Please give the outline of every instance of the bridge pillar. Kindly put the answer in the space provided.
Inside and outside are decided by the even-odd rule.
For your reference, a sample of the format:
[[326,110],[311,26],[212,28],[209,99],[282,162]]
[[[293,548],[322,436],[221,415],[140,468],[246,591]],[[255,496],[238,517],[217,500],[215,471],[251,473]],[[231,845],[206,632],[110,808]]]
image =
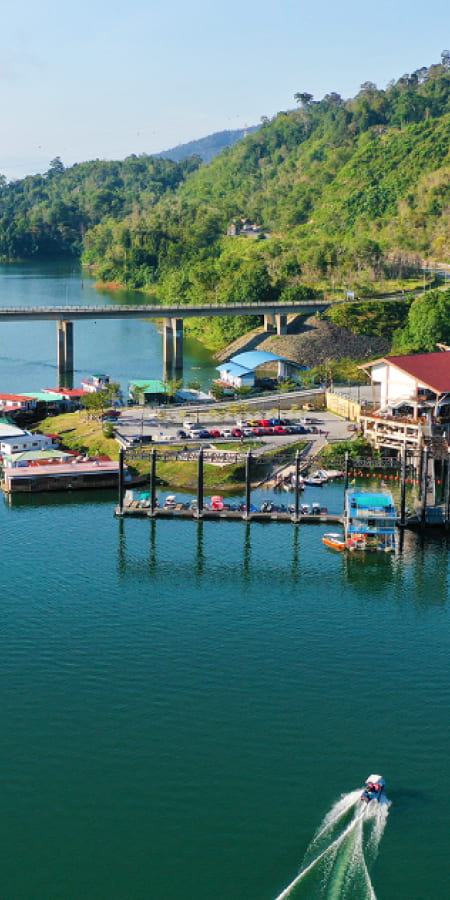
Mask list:
[[163,358],[164,378],[170,377],[173,363],[173,319],[165,318],[163,326]]
[[276,314],[275,317],[277,332],[278,335],[282,335],[287,334],[287,314]]
[[172,318],[173,344],[173,348],[174,366],[175,374],[183,372],[183,318]]
[[275,329],[275,319],[274,315],[270,314],[264,314],[264,331],[267,332],[273,332]]
[[58,368],[59,377],[61,378],[67,375],[73,375],[74,362],[73,343],[73,321],[59,320],[57,323],[57,346]]

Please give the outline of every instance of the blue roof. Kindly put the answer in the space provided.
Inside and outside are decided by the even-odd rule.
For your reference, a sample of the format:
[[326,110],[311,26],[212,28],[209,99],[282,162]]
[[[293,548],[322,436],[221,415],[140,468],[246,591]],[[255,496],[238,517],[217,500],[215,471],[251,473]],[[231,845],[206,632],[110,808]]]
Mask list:
[[249,351],[238,354],[231,359],[231,362],[252,370],[266,363],[286,360],[285,358],[269,352],[255,350],[253,351]]
[[393,500],[391,494],[387,493],[359,492],[353,491],[348,493],[349,501],[354,500],[359,507],[366,508],[387,508],[393,506]]
[[236,377],[240,377],[253,374],[251,369],[245,368],[244,366],[236,364],[233,362],[229,362],[217,367],[220,372],[224,371],[231,375]]

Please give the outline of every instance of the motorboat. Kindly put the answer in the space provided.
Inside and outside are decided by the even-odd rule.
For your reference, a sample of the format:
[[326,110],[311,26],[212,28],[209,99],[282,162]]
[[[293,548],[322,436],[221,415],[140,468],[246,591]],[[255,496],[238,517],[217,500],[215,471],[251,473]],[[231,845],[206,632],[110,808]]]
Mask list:
[[304,503],[300,505],[300,512],[304,515],[310,515],[311,513],[311,507],[307,504]]
[[361,801],[367,804],[374,800],[380,802],[385,786],[385,779],[380,775],[370,775],[366,781],[366,787],[361,795]]
[[310,486],[321,486],[328,482],[328,476],[323,472],[316,471],[308,475],[304,476],[304,484]]
[[339,551],[344,551],[346,548],[345,539],[341,534],[337,533],[325,533],[322,538],[322,542],[328,547],[334,550]]
[[166,509],[174,509],[177,505],[177,500],[176,495],[171,494],[167,495],[167,496],[164,501],[163,508]]

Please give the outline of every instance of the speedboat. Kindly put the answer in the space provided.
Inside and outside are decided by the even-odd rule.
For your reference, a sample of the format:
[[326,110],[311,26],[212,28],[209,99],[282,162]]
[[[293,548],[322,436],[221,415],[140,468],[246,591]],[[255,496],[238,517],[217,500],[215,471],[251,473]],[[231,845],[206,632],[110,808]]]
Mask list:
[[304,484],[310,486],[322,486],[327,483],[328,477],[323,472],[316,471],[304,477]]
[[174,509],[177,505],[177,500],[176,495],[170,494],[165,498],[165,499],[163,507],[165,509]]
[[380,775],[370,775],[366,781],[366,787],[361,796],[361,801],[367,804],[374,800],[380,802],[385,786],[385,779]]
[[346,548],[345,539],[341,534],[337,533],[325,533],[322,538],[322,542],[331,549],[339,551],[344,551]]

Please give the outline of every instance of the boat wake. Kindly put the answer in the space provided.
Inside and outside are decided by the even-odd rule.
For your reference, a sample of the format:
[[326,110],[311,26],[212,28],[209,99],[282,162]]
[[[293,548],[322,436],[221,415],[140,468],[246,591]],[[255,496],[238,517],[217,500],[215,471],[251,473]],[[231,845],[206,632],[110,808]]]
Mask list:
[[298,900],[305,898],[312,900],[377,900],[371,881],[369,871],[377,855],[381,839],[386,825],[390,802],[384,795],[379,802],[361,803],[361,789],[342,796],[325,817],[306,852],[300,873],[278,896],[275,900]]

